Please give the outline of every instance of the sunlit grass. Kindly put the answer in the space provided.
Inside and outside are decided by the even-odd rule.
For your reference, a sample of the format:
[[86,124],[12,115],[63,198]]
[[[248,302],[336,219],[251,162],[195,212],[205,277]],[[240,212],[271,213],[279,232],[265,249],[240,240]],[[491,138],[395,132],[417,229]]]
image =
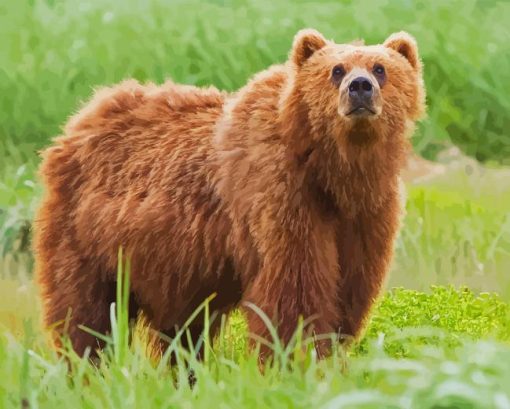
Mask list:
[[[246,326],[241,314],[234,314],[213,345],[204,333],[206,355],[203,360],[197,359],[196,352],[183,350],[179,338],[186,335],[185,327],[170,344],[169,350],[159,359],[150,356],[145,345],[137,339],[128,346],[127,293],[119,290],[116,304],[112,305],[112,335],[105,337],[107,344],[99,363],[77,357],[66,342],[61,359],[46,345],[44,336],[33,323],[25,322],[24,337],[15,337],[9,332],[1,332],[0,341],[0,407],[84,408],[89,407],[137,408],[141,407],[244,408],[276,407],[315,408],[436,408],[440,407],[471,408],[506,408],[510,398],[506,385],[510,383],[509,307],[494,295],[486,294],[477,296],[466,289],[436,288],[428,295],[408,290],[395,290],[382,299],[376,309],[363,342],[347,352],[338,347],[330,358],[319,362],[313,354],[292,356],[282,349],[275,350],[275,363],[261,371],[257,358],[246,346]],[[207,310],[206,301],[190,319],[203,317]],[[120,273],[121,289],[126,287],[126,275]],[[193,388],[189,383],[191,371],[195,380]],[[168,364],[172,356],[177,364]]]
[[445,174],[425,183],[408,186],[408,193],[405,219],[396,247],[396,256],[389,286],[402,286],[410,288],[425,289],[431,284],[447,284],[466,285],[480,291],[497,291],[510,301],[510,277],[507,273],[510,267],[510,214],[508,204],[510,200],[510,172],[506,169],[493,169],[478,167],[468,174],[463,166],[446,170]]
[[[275,2],[267,0],[189,1],[162,2],[157,0],[114,2],[66,0],[22,0],[0,8],[0,37],[6,40],[0,49],[0,190],[0,276],[28,276],[31,269],[29,252],[30,224],[42,190],[34,174],[38,163],[36,150],[48,144],[51,137],[58,135],[61,126],[98,85],[115,83],[127,77],[161,82],[168,76],[179,82],[214,86],[231,91],[245,84],[250,76],[272,64],[285,60],[295,31],[310,25],[341,42],[363,37],[369,42],[380,42],[392,31],[407,29],[416,36],[425,65],[424,72],[428,95],[428,117],[419,128],[413,140],[416,151],[429,155],[454,141],[469,153],[492,159],[508,157],[509,82],[497,80],[510,70],[507,55],[510,33],[505,23],[510,12],[510,3],[495,1],[375,1]],[[433,283],[466,284],[478,290],[497,290],[510,295],[510,222],[507,209],[510,198],[510,176],[507,171],[488,170],[481,176],[474,167],[467,176],[465,168],[450,172],[440,184],[410,186],[407,214],[399,241],[390,285],[425,289]],[[248,26],[240,23],[247,18],[259,24]]]

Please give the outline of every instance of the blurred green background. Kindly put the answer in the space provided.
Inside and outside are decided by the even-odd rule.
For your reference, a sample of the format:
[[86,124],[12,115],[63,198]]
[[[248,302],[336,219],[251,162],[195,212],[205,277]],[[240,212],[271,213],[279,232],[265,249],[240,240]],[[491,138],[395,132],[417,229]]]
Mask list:
[[208,1],[142,1],[21,0],[3,3],[0,8],[2,46],[0,50],[0,137],[4,154],[13,145],[37,149],[59,132],[59,127],[81,99],[88,97],[93,86],[113,83],[127,77],[160,82],[169,76],[180,82],[202,85],[213,84],[220,88],[233,90],[243,85],[251,74],[285,59],[293,36],[298,29],[311,26],[340,43],[363,37],[368,43],[381,43],[392,31],[407,30],[417,38],[424,63],[429,100],[429,119],[423,123],[414,140],[417,151],[431,157],[448,142],[456,143],[464,152],[480,160],[510,162],[510,82],[507,77],[510,70],[510,3],[492,0],[434,1],[393,0],[321,1]]
[[294,33],[304,27],[314,27],[339,43],[362,38],[368,43],[380,43],[392,32],[406,30],[416,36],[425,67],[425,78],[428,96],[428,117],[420,125],[412,141],[417,154],[436,162],[418,169],[419,177],[408,178],[407,214],[399,241],[390,285],[403,285],[420,289],[439,283],[467,284],[476,290],[496,290],[510,295],[510,181],[510,118],[510,2],[491,0],[431,1],[394,0],[320,1],[219,1],[180,1],[21,0],[0,3],[0,248],[2,255],[0,275],[11,278],[30,277],[32,259],[30,253],[31,218],[42,190],[34,173],[38,163],[37,151],[48,144],[68,118],[91,94],[94,87],[117,82],[128,77],[160,83],[168,76],[178,82],[201,85],[214,85],[221,89],[234,90],[243,85],[251,75],[270,65],[285,61]]

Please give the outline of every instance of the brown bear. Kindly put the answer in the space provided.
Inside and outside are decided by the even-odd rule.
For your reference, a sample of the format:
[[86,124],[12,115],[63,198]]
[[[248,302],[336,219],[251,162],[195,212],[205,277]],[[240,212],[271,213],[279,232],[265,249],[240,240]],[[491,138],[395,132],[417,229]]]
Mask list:
[[[168,82],[160,86],[129,81],[101,90],[68,122],[63,135],[44,153],[40,172],[47,190],[35,222],[36,275],[42,292],[45,324],[55,330],[57,343],[65,328],[77,353],[102,346],[97,338],[77,327],[83,325],[103,334],[109,332],[109,306],[114,300],[118,248],[122,246],[131,259],[131,316],[143,311],[154,329],[171,337],[206,297],[216,292],[210,309],[223,314],[246,302],[256,305],[272,320],[283,343],[289,342],[300,319],[304,317],[306,335],[331,334],[358,335],[388,271],[400,215],[399,173],[404,163],[414,125],[424,112],[422,68],[414,38],[403,32],[391,35],[382,45],[335,44],[310,28],[296,34],[288,61],[256,75],[249,83],[234,94]],[[258,314],[247,308],[249,332],[270,341],[268,329]],[[203,319],[198,319],[189,327],[194,343],[203,331]],[[319,355],[328,353],[329,343],[316,342]]]

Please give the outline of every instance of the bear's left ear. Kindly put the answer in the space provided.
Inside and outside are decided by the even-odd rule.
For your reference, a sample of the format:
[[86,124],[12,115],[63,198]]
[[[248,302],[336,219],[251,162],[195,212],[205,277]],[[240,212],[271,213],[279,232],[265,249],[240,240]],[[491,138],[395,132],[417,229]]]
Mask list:
[[402,31],[397,33],[392,34],[388,37],[384,43],[385,47],[393,49],[406,58],[413,68],[418,69],[422,66],[418,55],[418,49],[416,41],[411,35],[407,33]]
[[291,61],[298,67],[302,66],[315,52],[324,47],[328,43],[321,33],[313,29],[302,29],[295,35],[290,56]]

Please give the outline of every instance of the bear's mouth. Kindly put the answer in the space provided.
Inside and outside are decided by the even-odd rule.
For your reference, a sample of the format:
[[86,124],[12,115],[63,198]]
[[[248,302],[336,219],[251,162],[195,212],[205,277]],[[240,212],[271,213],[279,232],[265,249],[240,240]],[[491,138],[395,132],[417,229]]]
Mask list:
[[345,115],[350,116],[369,116],[376,115],[376,113],[374,109],[365,105],[359,105],[354,107]]

